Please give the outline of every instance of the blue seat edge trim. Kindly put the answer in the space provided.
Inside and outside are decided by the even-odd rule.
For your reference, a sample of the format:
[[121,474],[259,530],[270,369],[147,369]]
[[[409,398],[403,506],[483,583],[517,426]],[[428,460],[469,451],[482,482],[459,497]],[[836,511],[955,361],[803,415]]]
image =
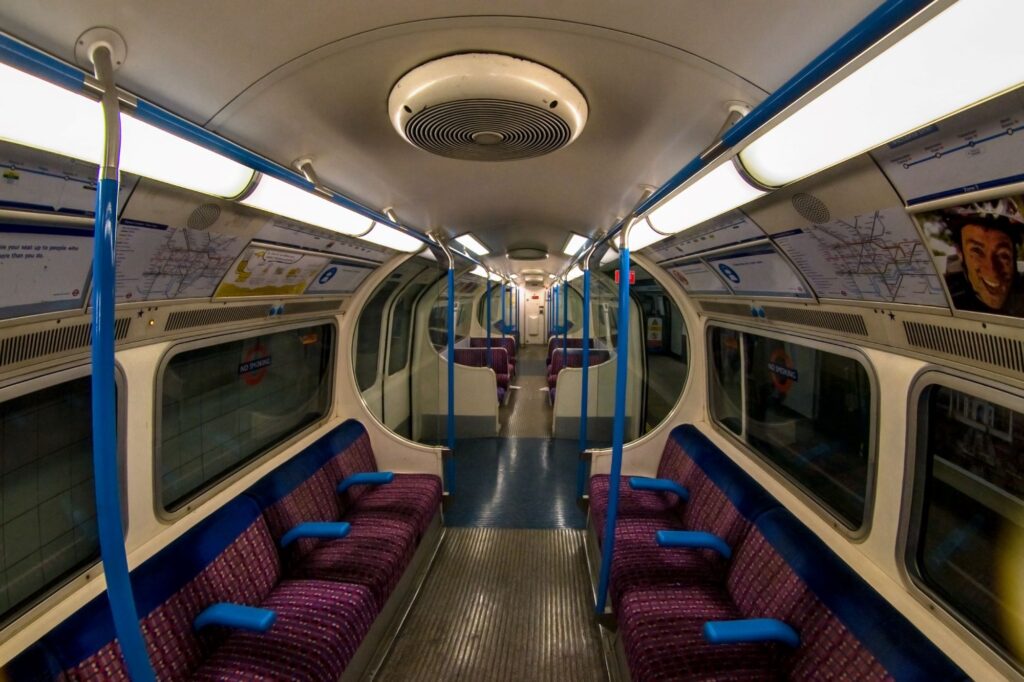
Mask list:
[[800,644],[799,634],[788,624],[777,619],[765,618],[722,621],[708,621],[703,625],[702,632],[705,639],[712,644],[728,644],[758,642],[779,642],[794,648],[798,648]]
[[257,632],[267,632],[276,620],[277,614],[273,610],[226,602],[220,602],[212,605],[203,610],[194,620],[193,626],[196,631],[200,631],[208,627],[216,626],[240,629]]

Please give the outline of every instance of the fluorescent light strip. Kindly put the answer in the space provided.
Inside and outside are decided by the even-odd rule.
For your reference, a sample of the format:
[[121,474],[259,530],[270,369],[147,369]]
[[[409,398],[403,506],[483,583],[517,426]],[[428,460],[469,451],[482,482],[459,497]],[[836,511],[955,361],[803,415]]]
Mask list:
[[652,228],[646,219],[641,218],[635,221],[629,232],[628,247],[631,251],[636,252],[667,237],[667,235],[659,233]]
[[1024,83],[1024,39],[1020,36],[1024,20],[1024,3],[1019,0],[960,0],[794,112],[739,153],[745,169],[766,186],[779,187],[815,173]]
[[396,250],[409,253],[417,251],[424,246],[423,242],[416,238],[384,224],[376,223],[368,233],[360,237],[361,240]]
[[318,195],[272,177],[263,175],[254,190],[240,202],[246,205],[346,235],[357,236],[367,233],[373,224],[372,220]]
[[[697,225],[762,196],[766,193],[754,187],[742,177],[730,159],[723,163],[655,208],[648,215],[651,224],[658,232],[672,234]],[[633,247],[631,238],[631,249],[643,247]]]
[[468,272],[473,275],[486,279],[488,276],[488,272],[483,267],[478,265]]
[[579,266],[573,266],[566,275],[566,280],[569,282],[583,276],[583,272]]
[[458,243],[459,243],[472,253],[478,256],[488,255],[491,252],[484,245],[471,234],[467,233],[455,238]]
[[572,232],[571,235],[563,248],[563,254],[570,256],[575,256],[582,248],[588,244],[590,240],[586,237]]
[[[0,91],[5,93],[5,101],[0,110],[0,139],[97,164],[101,163],[104,134],[101,105],[97,102],[0,63]],[[229,198],[239,195],[253,178],[253,170],[228,158],[122,113],[121,170],[194,191]]]

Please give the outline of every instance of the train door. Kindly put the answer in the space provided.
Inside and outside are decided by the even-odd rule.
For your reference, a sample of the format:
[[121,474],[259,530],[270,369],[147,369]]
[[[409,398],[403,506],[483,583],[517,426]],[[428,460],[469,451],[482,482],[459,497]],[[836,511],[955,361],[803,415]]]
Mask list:
[[384,365],[382,405],[384,422],[390,429],[407,438],[412,438],[411,417],[411,357],[413,334],[414,310],[427,286],[438,278],[438,273],[432,269],[426,269],[411,280],[407,286],[398,293],[392,304],[387,337],[387,350]]
[[526,292],[524,303],[524,315],[526,323],[525,328],[524,344],[546,344],[546,322],[543,290],[538,289]]

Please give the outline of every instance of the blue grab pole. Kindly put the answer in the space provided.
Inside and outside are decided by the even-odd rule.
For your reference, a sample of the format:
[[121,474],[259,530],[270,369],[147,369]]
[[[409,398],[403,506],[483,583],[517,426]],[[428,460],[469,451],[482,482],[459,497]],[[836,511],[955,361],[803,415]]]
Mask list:
[[491,304],[491,281],[488,275],[486,286],[486,324],[487,328],[486,347],[486,357],[488,366],[492,367],[492,348],[491,333],[492,329]]
[[[582,390],[580,410],[579,449],[581,453],[587,448],[588,438],[588,425],[589,372],[590,302],[590,274],[589,267],[583,270],[583,302],[582,325]],[[578,461],[576,494],[578,498],[582,496],[586,482],[587,467],[586,462],[582,458]]]
[[630,255],[626,238],[628,230],[624,230],[623,245],[620,254],[620,275],[618,310],[617,349],[615,408],[613,423],[613,436],[612,455],[608,501],[596,610],[601,615],[605,609],[612,556],[614,551],[622,457],[625,433],[625,413],[628,353],[629,325],[629,289]]
[[130,581],[122,522],[121,496],[117,458],[116,405],[114,350],[115,227],[118,187],[117,179],[101,179],[98,183],[93,257],[92,328],[92,422],[93,458],[97,521],[103,568],[112,616],[127,668],[133,681],[155,680],[139,625],[137,611]]
[[507,284],[503,282],[501,289],[501,311],[502,331],[502,336],[506,336],[506,331],[510,325],[510,316],[507,311],[506,297],[507,293]]
[[455,478],[454,453],[456,445],[455,426],[455,401],[454,397],[455,385],[455,273],[454,268],[449,268],[447,275],[448,296],[447,315],[447,335],[448,339],[447,358],[447,377],[448,381],[447,400],[447,446],[454,456],[447,461],[448,469],[445,474],[449,494],[455,491]]
[[562,331],[563,340],[562,344],[563,354],[563,362],[564,366],[568,366],[566,354],[567,354],[567,341],[568,319],[569,285],[567,280],[562,284],[563,302],[562,310],[563,316]]

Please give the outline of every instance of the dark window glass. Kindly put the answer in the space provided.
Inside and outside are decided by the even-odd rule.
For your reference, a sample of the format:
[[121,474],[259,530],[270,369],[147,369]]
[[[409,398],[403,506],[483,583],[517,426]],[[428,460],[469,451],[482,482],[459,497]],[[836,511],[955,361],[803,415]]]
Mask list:
[[364,391],[374,385],[378,376],[379,354],[382,346],[381,339],[383,332],[382,322],[388,300],[399,284],[399,281],[387,281],[379,287],[367,303],[360,315],[356,335],[356,357],[355,368],[359,392]]
[[388,365],[388,376],[392,375],[402,370],[407,366],[411,347],[412,313],[415,301],[426,285],[422,284],[411,284],[397,299],[393,308]]
[[918,578],[965,620],[1016,661],[1018,666],[1024,664],[1024,517],[1024,414],[990,401],[944,386],[933,386],[922,394],[919,464],[926,472],[920,480],[922,504],[915,561]]
[[92,465],[91,386],[89,377],[83,377],[0,403],[0,435],[2,439],[0,517],[2,524],[0,591],[0,622],[8,622],[99,558]]
[[714,327],[710,329],[710,410],[713,418],[738,436],[742,431],[742,374],[740,340],[740,333],[733,330]]
[[275,332],[182,352],[171,358],[162,375],[162,401],[160,427],[160,458],[161,502],[165,510],[178,508],[188,499],[327,414],[329,408],[333,346],[332,326],[325,325]]
[[[744,386],[739,390],[736,373],[739,347],[735,332],[714,328],[711,337],[711,401],[713,417],[729,430],[739,435],[749,446],[852,529],[862,527],[865,518],[871,454],[871,384],[865,368],[853,358],[789,342],[742,332]],[[743,410],[736,413],[742,397]]]

